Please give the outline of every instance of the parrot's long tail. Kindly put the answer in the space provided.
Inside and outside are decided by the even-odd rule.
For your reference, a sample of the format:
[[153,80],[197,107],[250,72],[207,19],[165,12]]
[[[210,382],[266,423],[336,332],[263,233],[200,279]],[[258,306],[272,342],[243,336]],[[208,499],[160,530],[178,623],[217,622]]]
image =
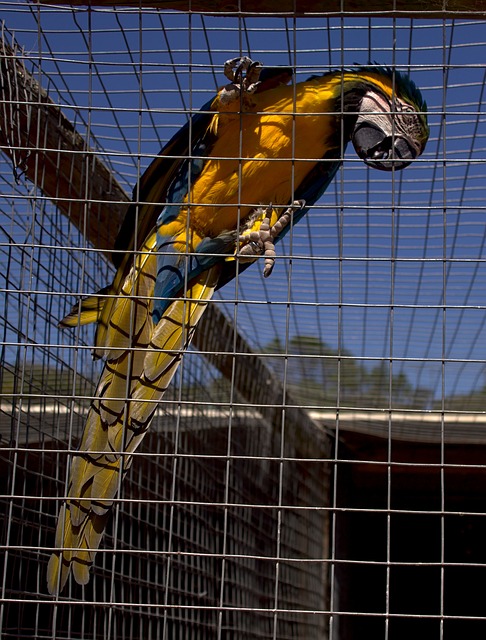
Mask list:
[[151,309],[156,270],[155,241],[150,237],[125,282],[119,297],[108,300],[109,313],[104,326],[103,347],[106,363],[97,388],[96,397],[91,406],[79,449],[72,462],[67,497],[60,510],[55,539],[56,550],[51,556],[47,571],[48,589],[51,594],[57,594],[64,586],[71,570],[78,584],[86,584],[89,579],[89,570],[99,546],[112,506],[123,476],[131,464],[131,454],[138,446],[146,433],[158,403],[176,371],[183,353],[190,343],[196,326],[213,294],[219,275],[219,267],[210,268],[189,283],[185,296],[172,302],[156,325],[152,322]]

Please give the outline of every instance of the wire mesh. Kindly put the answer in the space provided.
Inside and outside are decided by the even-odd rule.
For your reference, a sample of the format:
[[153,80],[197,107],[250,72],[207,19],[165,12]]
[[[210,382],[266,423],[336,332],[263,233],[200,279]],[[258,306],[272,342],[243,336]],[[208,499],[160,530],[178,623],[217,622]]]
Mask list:
[[[400,639],[415,633],[440,638],[484,632],[485,619],[478,579],[484,571],[484,508],[485,290],[484,175],[485,156],[484,23],[475,20],[329,17],[223,17],[153,10],[54,7],[3,2],[3,39],[56,107],[57,131],[70,123],[82,139],[75,151],[48,139],[46,122],[25,115],[38,149],[31,180],[23,174],[28,154],[15,127],[6,132],[1,160],[0,230],[2,309],[0,441],[3,569],[1,573],[0,636],[7,638],[346,638],[359,636]],[[102,365],[90,357],[94,334],[91,326],[62,331],[57,325],[79,295],[90,294],[109,282],[114,272],[106,251],[120,221],[106,209],[112,201],[123,205],[141,173],[180,126],[223,85],[222,63],[242,52],[269,65],[292,65],[298,82],[312,74],[374,61],[409,72],[427,99],[431,134],[425,154],[406,171],[392,175],[369,170],[350,151],[326,194],[280,244],[275,272],[265,281],[258,263],[217,293],[217,316],[187,354],[129,471],[86,588],[73,583],[57,599],[48,595],[45,578],[59,504],[65,494],[68,457],[75,452]],[[20,109],[41,99],[2,86],[2,122],[18,123]],[[91,192],[96,157],[118,189],[105,198]],[[47,180],[60,180],[67,156],[73,194],[69,200],[46,194]],[[48,176],[39,158],[51,147],[57,154]],[[98,238],[88,234],[98,219]]]

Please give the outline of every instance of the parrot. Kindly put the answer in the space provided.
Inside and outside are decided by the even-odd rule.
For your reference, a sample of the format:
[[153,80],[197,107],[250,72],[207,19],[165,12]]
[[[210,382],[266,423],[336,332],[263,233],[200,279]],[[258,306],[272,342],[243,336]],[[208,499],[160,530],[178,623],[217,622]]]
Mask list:
[[146,433],[158,404],[175,373],[214,292],[261,258],[265,278],[271,274],[276,258],[275,245],[324,193],[343,161],[345,146],[351,141],[356,152],[368,167],[389,172],[403,169],[423,153],[428,137],[427,107],[419,89],[408,76],[391,67],[372,64],[327,72],[296,83],[291,67],[267,67],[245,56],[229,60],[223,65],[227,82],[172,138],[150,164],[134,187],[132,200],[118,234],[113,255],[116,272],[112,284],[79,301],[60,323],[63,328],[97,322],[93,356],[104,359],[104,366],[88,414],[78,450],[73,455],[64,499],[59,512],[53,550],[47,569],[48,592],[57,596],[65,585],[71,572],[77,584],[86,585],[111,511],[135,452]]

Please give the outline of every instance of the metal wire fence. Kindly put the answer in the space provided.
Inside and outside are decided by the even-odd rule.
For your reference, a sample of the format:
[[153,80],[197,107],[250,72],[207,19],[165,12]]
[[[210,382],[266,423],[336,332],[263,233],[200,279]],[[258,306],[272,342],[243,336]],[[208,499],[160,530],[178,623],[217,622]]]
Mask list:
[[[476,20],[330,17],[221,17],[149,9],[71,8],[2,3],[2,155],[0,159],[1,342],[0,455],[3,566],[1,571],[0,636],[7,638],[351,638],[453,637],[484,633],[486,618],[478,584],[485,570],[484,533],[485,268],[485,23]],[[242,52],[269,65],[292,65],[297,80],[332,69],[375,61],[409,72],[427,99],[431,134],[425,154],[401,174],[372,172],[349,152],[328,192],[280,244],[274,274],[265,281],[257,264],[219,291],[129,471],[86,588],[72,582],[58,598],[48,595],[45,578],[59,505],[65,495],[68,459],[76,450],[102,365],[91,358],[93,326],[61,329],[57,326],[79,295],[92,293],[110,281],[114,272],[108,254],[134,183],[165,143],[223,82],[222,63]]]

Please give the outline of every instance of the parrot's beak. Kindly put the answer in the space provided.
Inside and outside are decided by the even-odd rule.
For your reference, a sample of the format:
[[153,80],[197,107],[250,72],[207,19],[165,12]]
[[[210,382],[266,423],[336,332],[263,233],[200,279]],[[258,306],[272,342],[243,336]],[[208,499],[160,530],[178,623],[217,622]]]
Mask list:
[[359,157],[362,158],[367,165],[373,168],[386,171],[396,170],[400,170],[408,166],[417,156],[417,151],[412,144],[408,142],[407,138],[401,135],[389,135],[373,123],[362,119],[357,125],[352,136],[352,141],[355,149]]

